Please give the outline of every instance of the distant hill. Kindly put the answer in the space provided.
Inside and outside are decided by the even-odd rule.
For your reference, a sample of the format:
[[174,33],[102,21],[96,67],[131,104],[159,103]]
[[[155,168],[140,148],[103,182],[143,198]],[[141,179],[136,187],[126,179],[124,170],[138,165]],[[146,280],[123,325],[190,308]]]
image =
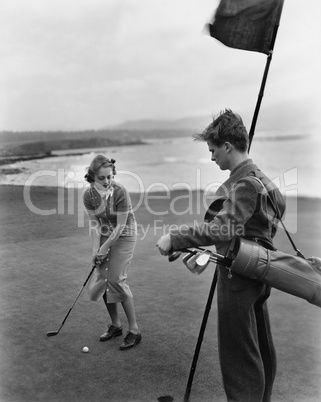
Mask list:
[[[313,108],[308,105],[302,109],[302,104],[298,102],[282,102],[278,104],[265,106],[263,101],[259,114],[256,126],[256,131],[262,130],[266,131],[275,130],[296,130],[304,129],[308,127],[314,127],[321,124],[317,121],[318,117]],[[189,132],[200,132],[211,122],[212,114],[201,116],[192,116],[184,118],[174,119],[148,119],[128,120],[116,126],[109,127],[109,129],[134,131],[175,130],[181,130]],[[244,123],[249,131],[251,124],[255,105],[253,105],[253,110],[246,108],[236,111],[242,116]]]
[[146,144],[145,139],[157,138],[180,137],[184,137],[192,134],[192,132],[183,129],[171,130],[160,129],[150,130],[106,129],[102,130],[91,130],[67,132],[60,131],[48,132],[35,131],[33,132],[20,132],[4,131],[0,132],[0,166],[22,160],[37,159],[51,156],[53,151],[62,150],[75,150],[80,149],[113,147],[133,145],[141,145]]
[[[192,116],[176,119],[151,119],[129,120],[116,126],[103,128],[99,130],[63,131],[32,131],[20,132],[4,131],[0,132],[0,158],[5,159],[9,156],[40,154],[47,155],[53,150],[128,145],[143,143],[145,139],[178,137],[192,136],[192,134],[202,132],[206,126],[210,123],[213,116],[210,114],[202,116]],[[302,102],[285,102],[268,106],[262,105],[256,126],[257,139],[276,139],[295,137],[308,134],[310,128],[320,127],[319,117],[315,110],[315,106],[307,103],[302,108]],[[254,110],[248,108],[238,111],[242,117],[245,125],[249,131],[251,124]]]
[[122,123],[112,128],[120,130],[141,130],[145,131],[158,130],[186,130],[190,131],[201,130],[205,128],[209,120],[207,116],[198,116],[192,117],[182,118],[174,120],[154,120],[150,119],[136,120],[129,120]]

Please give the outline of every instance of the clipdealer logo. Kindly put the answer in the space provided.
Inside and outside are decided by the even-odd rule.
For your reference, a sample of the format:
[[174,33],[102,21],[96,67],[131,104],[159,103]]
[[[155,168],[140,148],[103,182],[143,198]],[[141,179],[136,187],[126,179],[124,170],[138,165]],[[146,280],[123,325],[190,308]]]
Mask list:
[[[162,217],[170,215],[182,216],[186,215],[189,216],[193,214],[199,215],[208,208],[214,197],[215,191],[223,184],[218,182],[214,182],[201,190],[200,169],[196,167],[196,187],[192,188],[190,184],[185,182],[174,183],[171,187],[166,184],[159,181],[152,183],[145,187],[143,179],[138,175],[130,171],[119,171],[123,178],[127,177],[136,182],[139,190],[137,194],[139,194],[136,204],[132,206],[134,212],[143,206],[149,214],[155,217],[154,222],[143,228],[138,223],[138,228],[146,235],[147,231],[153,227],[158,227]],[[73,180],[75,176],[75,172],[71,170],[58,169],[56,170],[43,170],[36,172],[29,176],[24,185],[23,191],[24,201],[29,210],[38,215],[47,216],[56,214],[61,215],[66,214],[71,215],[78,214],[78,227],[84,227],[86,213],[83,203],[82,193],[89,184],[84,181],[80,181]],[[295,234],[297,231],[297,224],[298,176],[298,169],[294,168],[271,180],[281,192],[285,199],[287,208],[284,216],[283,221],[290,233]],[[33,187],[37,186],[37,179],[47,177],[54,178],[57,182],[57,199],[54,208],[48,209],[35,205],[31,198],[31,192]],[[156,209],[154,200],[163,200],[156,205],[161,205],[161,209]],[[184,190],[177,195],[173,197],[172,192],[175,190]],[[193,191],[197,193],[193,198]]]

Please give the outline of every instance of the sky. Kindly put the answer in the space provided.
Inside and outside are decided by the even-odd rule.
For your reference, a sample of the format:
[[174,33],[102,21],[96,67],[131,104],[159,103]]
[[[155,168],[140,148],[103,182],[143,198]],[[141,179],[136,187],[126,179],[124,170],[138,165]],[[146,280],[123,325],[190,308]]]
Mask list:
[[[266,54],[228,48],[204,33],[204,25],[210,22],[219,1],[212,0],[0,0],[0,130],[18,131],[45,130],[80,130],[105,128],[128,120],[151,119],[177,119],[194,116],[211,116],[226,107],[244,114],[247,120],[253,114],[266,61]],[[285,0],[279,29],[260,113],[273,110],[281,112],[290,128],[298,125],[320,127],[319,118],[321,110],[320,94],[321,48],[321,0]]]

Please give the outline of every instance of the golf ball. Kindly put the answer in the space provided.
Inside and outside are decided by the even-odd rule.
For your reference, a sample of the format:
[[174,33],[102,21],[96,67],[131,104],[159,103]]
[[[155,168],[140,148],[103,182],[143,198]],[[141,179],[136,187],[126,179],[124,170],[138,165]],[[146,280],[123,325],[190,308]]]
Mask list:
[[84,347],[82,348],[84,349],[82,349],[84,353],[88,353],[89,352],[89,348],[86,346]]

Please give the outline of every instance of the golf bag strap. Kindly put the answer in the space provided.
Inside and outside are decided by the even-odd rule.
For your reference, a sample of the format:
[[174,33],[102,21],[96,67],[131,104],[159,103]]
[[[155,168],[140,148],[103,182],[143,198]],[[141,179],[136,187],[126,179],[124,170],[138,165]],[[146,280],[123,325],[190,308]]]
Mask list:
[[251,177],[261,184],[264,189],[271,204],[273,210],[275,214],[277,219],[280,221],[283,228],[293,248],[298,256],[303,258],[305,259],[304,255],[301,252],[296,246],[293,240],[285,226],[279,213],[277,208],[272,199],[267,189],[261,180],[255,176],[248,176]]

